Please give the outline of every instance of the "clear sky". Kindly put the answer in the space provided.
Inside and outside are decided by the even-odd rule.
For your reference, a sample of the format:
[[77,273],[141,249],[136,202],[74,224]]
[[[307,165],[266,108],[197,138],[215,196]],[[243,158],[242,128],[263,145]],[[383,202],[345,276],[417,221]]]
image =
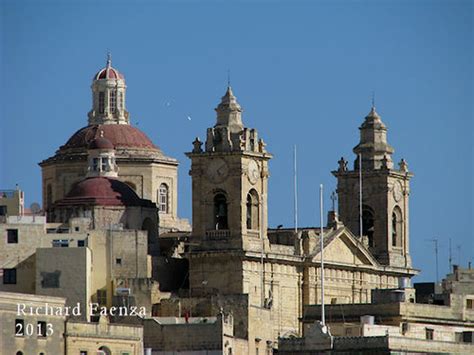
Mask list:
[[107,50],[112,51],[113,65],[125,74],[127,85],[127,105],[133,125],[137,125],[167,154],[180,160],[179,180],[179,211],[182,217],[191,217],[191,190],[188,159],[182,153],[191,150],[194,137],[205,138],[205,129],[215,123],[215,108],[225,91],[229,68],[234,92],[244,109],[244,124],[258,129],[274,156],[270,164],[269,225],[293,225],[292,146],[298,145],[300,225],[318,226],[317,188],[322,182],[326,190],[326,206],[330,207],[329,192],[335,188],[336,180],[331,174],[341,156],[353,162],[352,149],[359,140],[359,127],[370,108],[372,91],[376,91],[376,106],[389,130],[389,141],[395,149],[394,160],[406,159],[415,176],[412,181],[410,201],[411,251],[415,267],[424,270],[419,280],[435,280],[434,247],[427,239],[440,238],[440,277],[448,271],[448,239],[452,239],[454,262],[465,264],[474,257],[473,199],[473,1],[168,1],[102,1],[2,1],[1,5],[0,188],[14,188],[16,182],[26,192],[27,205],[35,201],[41,202],[41,176],[38,162],[50,156],[78,129],[86,125],[91,99],[90,85],[93,74],[105,65]]

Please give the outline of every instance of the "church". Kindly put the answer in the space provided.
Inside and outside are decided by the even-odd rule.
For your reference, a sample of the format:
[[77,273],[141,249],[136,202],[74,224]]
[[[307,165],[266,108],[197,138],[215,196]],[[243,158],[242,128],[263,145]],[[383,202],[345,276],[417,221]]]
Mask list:
[[[242,114],[242,108],[229,85],[216,108],[216,122],[209,121],[205,142],[196,138],[186,155],[191,161],[190,177],[192,181],[192,226],[178,216],[177,197],[178,161],[167,155],[150,140],[145,133],[131,125],[126,105],[126,85],[124,75],[113,67],[109,56],[105,67],[97,72],[92,79],[92,107],[88,115],[87,125],[76,132],[54,154],[39,164],[42,170],[43,205],[50,222],[66,223],[69,218],[90,218],[97,229],[105,229],[110,223],[119,224],[125,229],[147,230],[148,234],[148,255],[159,256],[160,239],[178,234],[175,245],[183,246],[172,258],[187,260],[187,280],[153,302],[153,316],[165,317],[233,315],[234,341],[226,345],[226,353],[268,354],[276,346],[278,337],[302,334],[303,306],[321,303],[321,252],[324,256],[325,302],[333,304],[370,303],[372,290],[396,288],[419,272],[412,265],[409,247],[409,202],[411,173],[404,159],[397,164],[392,161],[393,148],[388,143],[386,127],[374,106],[362,121],[359,142],[353,150],[355,157],[352,169],[343,157],[333,173],[337,180],[338,211],[330,211],[324,229],[323,250],[320,249],[320,228],[286,229],[268,227],[268,197],[269,161],[274,157],[257,130],[246,126]],[[104,202],[110,196],[123,202],[117,205]],[[154,265],[153,270],[159,272],[159,265]]]

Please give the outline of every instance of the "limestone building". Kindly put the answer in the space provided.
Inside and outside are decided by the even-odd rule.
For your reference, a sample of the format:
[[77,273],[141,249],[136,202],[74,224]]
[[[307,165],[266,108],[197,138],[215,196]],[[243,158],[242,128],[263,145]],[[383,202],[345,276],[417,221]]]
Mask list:
[[88,124],[73,134],[64,145],[59,148],[53,156],[43,160],[40,164],[42,172],[43,206],[45,211],[49,211],[53,203],[63,198],[68,194],[75,183],[83,179],[87,172],[88,165],[87,158],[87,147],[94,138],[98,138],[101,134],[115,146],[116,162],[119,168],[119,179],[127,184],[141,197],[157,203],[160,213],[160,227],[164,230],[173,228],[182,230],[189,229],[187,222],[178,218],[177,211],[177,171],[178,163],[176,159],[168,157],[141,131],[130,124],[130,116],[126,106],[126,84],[124,76],[111,65],[111,60],[109,55],[106,66],[95,74],[92,81],[92,107],[88,115]]
[[[272,157],[256,130],[245,127],[241,117],[242,109],[229,86],[217,109],[217,123],[207,130],[206,143],[196,139],[193,143],[193,150],[187,154],[191,160],[193,227],[190,239],[191,247],[188,255],[190,266],[190,295],[181,295],[178,299],[162,300],[160,312],[164,316],[178,316],[183,309],[197,316],[213,316],[221,309],[234,315],[235,337],[248,340],[246,352],[252,354],[266,352],[275,347],[278,336],[301,333],[299,319],[305,304],[316,304],[321,301],[320,286],[321,281],[319,240],[321,236],[319,228],[302,229],[297,232],[286,229],[267,229],[267,186],[269,175],[268,162]],[[375,250],[368,235],[356,237],[352,230],[339,221],[337,213],[333,211],[324,230],[325,284],[325,299],[332,303],[347,303],[370,302],[372,288],[395,288],[401,278],[410,278],[418,272],[411,267],[411,262],[401,263],[399,258],[391,262],[383,257],[391,253],[391,244],[379,242]],[[366,180],[366,199],[373,202],[379,198],[377,190],[384,181],[387,188],[390,181],[386,180]],[[380,216],[392,213],[393,205],[375,205]],[[379,136],[364,133],[365,143],[374,145]],[[358,202],[341,198],[342,210]],[[388,231],[390,219],[382,218],[376,222]],[[348,174],[345,162],[341,162],[339,175]],[[366,156],[369,162],[379,158]]]

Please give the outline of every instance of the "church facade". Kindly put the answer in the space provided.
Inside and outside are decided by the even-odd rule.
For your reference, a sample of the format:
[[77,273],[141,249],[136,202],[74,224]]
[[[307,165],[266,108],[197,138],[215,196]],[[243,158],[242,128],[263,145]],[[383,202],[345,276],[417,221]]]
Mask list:
[[[193,150],[187,154],[191,161],[193,219],[190,251],[187,256],[190,263],[190,297],[180,298],[181,307],[198,316],[203,316],[221,309],[234,315],[235,335],[248,339],[247,353],[268,351],[279,336],[302,333],[299,322],[304,305],[321,303],[320,230],[315,228],[297,230],[281,229],[268,229],[268,211],[267,207],[269,171],[268,162],[272,157],[256,130],[245,126],[242,120],[242,109],[229,86],[218,107],[216,124],[207,130],[206,143],[197,138],[193,143]],[[409,279],[418,272],[412,268],[408,246],[408,186],[410,175],[403,160],[400,170],[394,170],[389,157],[393,150],[386,141],[386,129],[374,107],[361,126],[361,142],[354,150],[356,154],[362,151],[363,200],[364,216],[361,236],[358,216],[359,176],[358,162],[354,171],[347,170],[347,163],[343,158],[338,171],[333,172],[338,179],[340,219],[335,211],[330,212],[328,224],[324,229],[325,299],[327,303],[369,303],[372,289],[397,288],[401,279]],[[175,307],[163,307],[163,316],[178,315]],[[366,215],[368,207],[372,213],[370,220]]]

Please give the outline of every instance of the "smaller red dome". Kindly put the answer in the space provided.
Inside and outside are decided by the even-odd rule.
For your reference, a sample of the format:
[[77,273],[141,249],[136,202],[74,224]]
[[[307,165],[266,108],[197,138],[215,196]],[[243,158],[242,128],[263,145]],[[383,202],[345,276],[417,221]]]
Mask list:
[[65,198],[55,203],[56,206],[100,205],[103,206],[134,206],[155,207],[155,204],[148,200],[142,199],[138,196],[132,188],[123,182],[117,179],[105,177],[90,177],[92,178],[87,178],[75,184],[71,190]]
[[92,150],[97,149],[106,149],[113,150],[114,148],[114,146],[110,140],[102,136],[94,139],[89,143],[88,148],[88,149]]
[[107,79],[125,79],[123,75],[117,70],[111,66],[107,66],[94,75],[94,80]]

